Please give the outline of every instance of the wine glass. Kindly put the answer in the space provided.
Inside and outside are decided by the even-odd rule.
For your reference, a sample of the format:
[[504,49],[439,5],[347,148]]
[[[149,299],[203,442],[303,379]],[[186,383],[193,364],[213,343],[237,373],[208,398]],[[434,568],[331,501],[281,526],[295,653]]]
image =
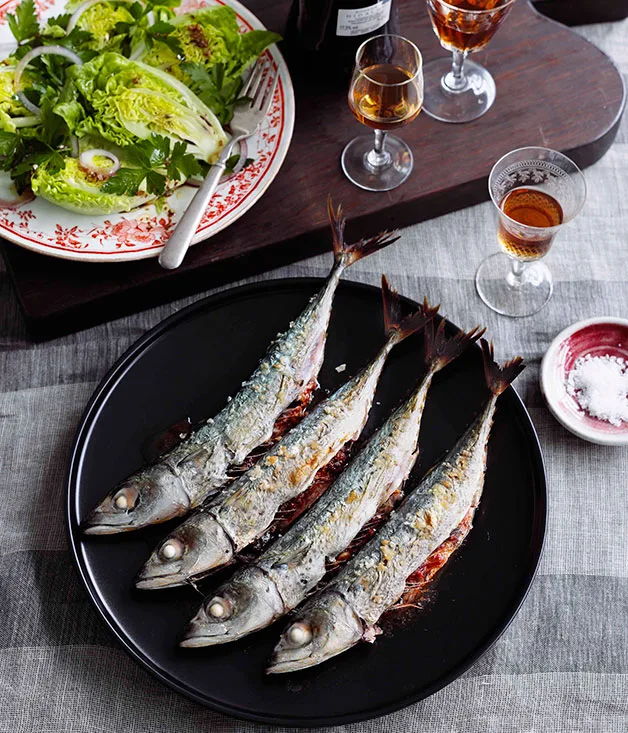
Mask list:
[[470,121],[484,115],[495,101],[496,91],[494,79],[488,71],[478,63],[465,60],[469,53],[483,49],[494,35],[516,0],[428,0],[427,5],[434,30],[442,46],[453,54],[453,59],[443,58],[427,64],[425,68],[425,93],[424,108],[426,113],[442,122],[459,123]]
[[359,122],[374,129],[374,137],[369,135],[356,137],[347,144],[342,153],[341,162],[344,173],[355,185],[370,191],[387,191],[395,188],[406,180],[413,168],[413,158],[411,150],[403,140],[391,135],[387,135],[387,131],[411,123],[421,111],[423,97],[422,58],[419,50],[412,42],[400,36],[389,34],[383,34],[367,39],[357,50],[354,70],[348,96],[349,107]]
[[480,266],[476,274],[476,288],[483,301],[492,309],[501,314],[516,317],[531,315],[539,311],[551,297],[553,286],[551,273],[546,265],[539,261],[549,252],[556,234],[580,212],[586,197],[586,186],[584,176],[576,164],[562,153],[542,147],[525,147],[510,152],[497,161],[489,176],[489,190],[491,198],[499,213],[498,242],[503,251],[487,258]]

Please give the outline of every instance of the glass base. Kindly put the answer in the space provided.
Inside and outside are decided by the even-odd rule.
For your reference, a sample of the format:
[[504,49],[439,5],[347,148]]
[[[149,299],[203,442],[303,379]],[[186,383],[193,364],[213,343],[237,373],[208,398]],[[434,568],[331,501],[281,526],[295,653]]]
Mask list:
[[341,160],[342,169],[349,180],[360,188],[371,191],[387,191],[395,188],[402,184],[409,176],[413,167],[413,156],[411,150],[404,141],[388,134],[385,139],[384,154],[380,162],[373,150],[374,138],[373,134],[355,138],[346,145],[342,153]]
[[484,67],[468,59],[465,60],[463,68],[467,83],[460,91],[451,90],[447,82],[454,83],[451,76],[452,62],[450,57],[436,60],[424,66],[424,94],[423,111],[440,121],[451,123],[464,123],[478,118],[485,114],[492,105],[496,96],[496,87],[492,76]]
[[475,281],[478,293],[485,304],[498,313],[512,317],[522,317],[531,315],[541,310],[549,300],[553,291],[553,283],[551,274],[547,266],[539,261],[526,263],[519,284],[512,275],[512,259],[504,253],[498,253],[486,259],[477,270]]

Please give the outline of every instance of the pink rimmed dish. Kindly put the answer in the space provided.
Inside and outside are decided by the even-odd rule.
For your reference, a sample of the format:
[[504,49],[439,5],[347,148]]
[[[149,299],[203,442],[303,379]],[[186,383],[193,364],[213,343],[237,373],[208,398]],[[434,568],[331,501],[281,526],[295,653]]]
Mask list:
[[577,360],[588,355],[594,357],[607,355],[621,358],[628,362],[628,318],[601,317],[580,321],[565,329],[553,340],[542,361],[540,375],[541,388],[548,406],[554,416],[562,425],[576,436],[593,443],[613,446],[628,445],[628,422],[623,422],[618,426],[591,416],[581,408],[577,401],[567,390],[567,379]]

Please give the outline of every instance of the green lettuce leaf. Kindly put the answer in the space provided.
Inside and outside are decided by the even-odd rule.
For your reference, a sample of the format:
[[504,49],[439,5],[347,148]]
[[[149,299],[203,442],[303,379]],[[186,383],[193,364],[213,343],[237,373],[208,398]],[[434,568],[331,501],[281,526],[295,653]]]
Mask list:
[[125,33],[118,33],[119,24],[131,24],[135,19],[124,4],[117,5],[107,2],[101,2],[87,8],[81,15],[76,26],[83,31],[91,33],[91,38],[84,46],[95,51],[100,51],[104,50],[119,51],[125,38]]
[[[13,118],[23,118],[32,117],[32,113],[25,108],[16,96],[13,87],[13,83],[15,72],[15,67],[6,66],[0,68],[0,129],[14,132],[16,128]],[[26,75],[23,76],[26,82]]]
[[139,62],[135,62],[113,52],[107,52],[96,57],[82,66],[71,68],[68,72],[69,83],[75,88],[65,90],[66,101],[54,108],[55,112],[64,118],[71,132],[80,137],[89,134],[96,134],[122,147],[134,144],[138,140],[149,138],[153,134],[167,136],[171,141],[187,143],[189,152],[205,162],[214,162],[227,141],[227,137],[214,113],[186,86],[167,73]]
[[282,39],[276,32],[255,30],[247,33],[239,33],[237,17],[233,9],[224,5],[181,14],[169,21],[174,27],[168,37],[175,39],[182,51],[182,58],[171,50],[165,43],[157,41],[139,57],[143,62],[164,70],[187,83],[189,78],[181,63],[185,62],[200,65],[209,71],[218,64],[222,66],[227,80],[234,79],[242,74],[268,46]]
[[133,196],[106,193],[101,190],[104,183],[84,170],[76,158],[64,158],[62,168],[45,164],[38,166],[31,179],[31,187],[35,194],[65,209],[78,213],[96,215],[130,211],[157,198],[157,196],[143,191]]

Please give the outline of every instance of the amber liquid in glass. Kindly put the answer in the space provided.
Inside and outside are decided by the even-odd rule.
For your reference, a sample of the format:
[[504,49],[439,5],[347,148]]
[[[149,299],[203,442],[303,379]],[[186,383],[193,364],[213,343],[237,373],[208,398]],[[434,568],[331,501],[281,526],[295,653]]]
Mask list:
[[[561,205],[554,197],[538,189],[526,188],[519,188],[511,191],[500,201],[500,208],[509,218],[525,226],[540,228],[554,227],[562,224],[564,217]],[[554,234],[545,237],[541,232],[538,237],[530,234],[523,238],[506,229],[504,223],[500,220],[498,232],[499,242],[508,254],[527,261],[539,259],[546,255],[550,248]]]
[[[476,51],[487,45],[498,28],[511,6],[500,8],[504,0],[447,0],[447,5],[437,0],[428,0],[427,4],[436,34],[444,47],[451,51],[456,50],[466,52]],[[466,11],[493,10],[495,12],[476,14]],[[454,10],[447,6],[454,6],[460,10]]]
[[353,82],[349,94],[349,105],[356,118],[363,124],[375,129],[388,130],[405,125],[413,121],[421,111],[422,99],[418,84],[412,81],[414,74],[403,68],[390,64],[376,64],[362,70]]

